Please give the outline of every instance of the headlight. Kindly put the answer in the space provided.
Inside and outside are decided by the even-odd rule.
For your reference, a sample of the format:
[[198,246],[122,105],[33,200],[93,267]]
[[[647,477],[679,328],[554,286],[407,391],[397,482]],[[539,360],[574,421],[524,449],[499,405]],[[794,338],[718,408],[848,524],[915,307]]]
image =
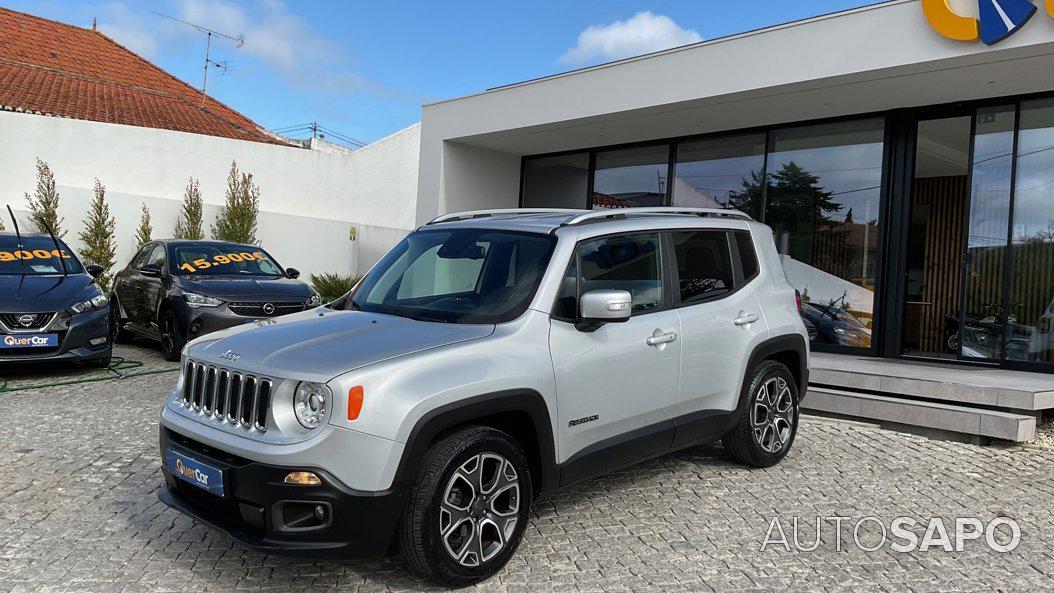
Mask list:
[[328,404],[332,397],[330,389],[325,384],[310,382],[302,382],[297,385],[293,402],[295,416],[302,426],[312,430],[324,421]]
[[194,308],[201,307],[214,307],[222,305],[223,301],[215,298],[199,294],[186,292],[182,295],[184,299],[190,307]]
[[311,307],[321,305],[322,299],[319,293],[313,292],[311,296],[307,301],[306,304]]
[[79,314],[101,309],[105,308],[108,303],[108,299],[104,294],[100,294],[90,299],[73,304],[69,309],[72,314]]

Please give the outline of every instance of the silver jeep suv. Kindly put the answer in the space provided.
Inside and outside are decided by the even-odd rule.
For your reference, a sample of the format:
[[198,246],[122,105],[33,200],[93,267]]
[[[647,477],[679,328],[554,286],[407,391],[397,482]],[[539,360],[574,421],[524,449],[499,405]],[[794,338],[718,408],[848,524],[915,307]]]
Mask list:
[[317,309],[210,334],[186,345],[180,378],[161,414],[160,442],[166,486],[159,494],[162,501],[250,546],[269,551],[309,555],[376,556],[398,549],[415,572],[446,585],[467,585],[492,575],[510,559],[523,535],[532,501],[561,487],[680,448],[721,440],[732,459],[759,468],[779,463],[793,444],[808,377],[808,340],[795,290],[787,281],[769,228],[734,210],[651,208],[600,211],[534,210],[481,211],[441,216],[406,237],[346,296]]

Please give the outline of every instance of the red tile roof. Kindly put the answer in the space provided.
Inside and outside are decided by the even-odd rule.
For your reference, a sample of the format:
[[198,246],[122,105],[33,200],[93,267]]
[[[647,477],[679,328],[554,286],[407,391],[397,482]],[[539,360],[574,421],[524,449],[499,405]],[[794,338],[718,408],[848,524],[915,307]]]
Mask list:
[[84,29],[0,7],[0,110],[21,111],[78,119],[188,132],[242,140],[289,145],[241,114],[168,73],[94,29]]

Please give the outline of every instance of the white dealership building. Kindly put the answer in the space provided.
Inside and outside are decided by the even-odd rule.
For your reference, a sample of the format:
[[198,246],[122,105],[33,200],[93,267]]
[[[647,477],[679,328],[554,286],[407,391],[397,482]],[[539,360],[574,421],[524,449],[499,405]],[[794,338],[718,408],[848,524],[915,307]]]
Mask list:
[[[1054,406],[1054,388],[1043,372],[1054,370],[1054,3],[1022,0],[976,3],[963,0],[895,0],[509,85],[424,106],[416,221],[457,210],[526,207],[605,208],[672,205],[741,208],[772,227],[790,279],[803,294],[815,351],[835,357],[831,366],[931,361],[968,365],[996,373],[983,390],[898,388],[881,369],[859,373],[855,387],[866,393],[898,393],[929,405],[938,402],[1017,410],[1026,416]],[[1019,403],[992,390],[1039,377]],[[828,407],[855,416],[874,402],[840,399]],[[987,418],[968,417],[963,431],[985,434]],[[897,412],[884,420],[911,423]],[[951,367],[948,377],[968,375]]]

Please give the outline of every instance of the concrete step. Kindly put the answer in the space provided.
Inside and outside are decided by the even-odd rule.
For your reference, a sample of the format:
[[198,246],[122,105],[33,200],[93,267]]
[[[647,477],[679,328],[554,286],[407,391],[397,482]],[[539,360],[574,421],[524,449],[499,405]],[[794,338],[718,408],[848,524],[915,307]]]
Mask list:
[[1031,412],[1054,408],[1054,374],[1026,372],[994,368],[875,358],[836,354],[813,353],[810,362],[810,383],[829,388],[908,396],[925,399],[945,401],[959,405],[976,405]]
[[810,386],[802,403],[803,410],[812,411],[940,431],[946,431],[978,437],[987,437],[1018,442],[1034,441],[1037,423],[1035,416],[941,403],[929,402],[822,387]]

